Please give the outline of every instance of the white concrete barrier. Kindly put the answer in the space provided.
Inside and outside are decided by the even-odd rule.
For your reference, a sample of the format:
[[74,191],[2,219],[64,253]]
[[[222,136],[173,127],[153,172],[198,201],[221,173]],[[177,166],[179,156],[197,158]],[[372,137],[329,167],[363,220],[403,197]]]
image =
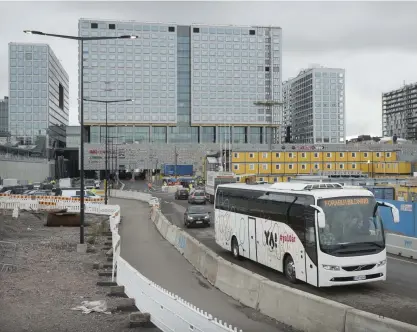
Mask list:
[[218,271],[218,264],[220,257],[210,250],[205,250],[201,255],[199,262],[200,263],[199,267],[196,267],[199,272],[213,285],[215,285],[217,277]]
[[168,230],[168,228],[171,224],[170,223],[165,217],[166,216],[161,215],[160,219],[160,223],[159,230],[160,234],[165,238],[166,238]]
[[398,321],[385,317],[380,316],[367,312],[351,308],[347,310],[346,317],[345,328],[344,332],[417,332],[417,326]]
[[183,249],[183,254],[184,256],[194,267],[198,269],[200,266],[200,260],[204,252],[204,249],[198,240],[197,240],[186,232],[182,232],[185,240],[185,245]]
[[174,246],[175,246],[177,236],[177,232],[181,230],[176,226],[171,224],[168,227],[167,231],[166,240],[171,244]]
[[238,330],[225,322],[220,323],[220,321],[172,293],[164,289],[151,281],[142,275],[127,262],[123,258],[119,258],[117,269],[117,283],[124,286],[126,295],[135,300],[135,304],[140,311],[149,313],[152,322],[163,331],[169,332],[176,331],[191,331],[204,332],[208,331],[229,332],[235,332]]
[[417,259],[417,238],[413,237],[409,237],[395,234],[387,233],[386,236],[386,245],[388,253],[413,259]]
[[219,257],[218,260],[218,269],[215,282],[215,287],[247,306],[253,308],[257,309],[259,301],[260,287],[262,281],[266,281],[267,279],[246,269],[231,263]]
[[263,280],[260,285],[259,300],[259,308],[260,312],[279,321],[292,326],[302,331],[315,332],[327,332],[344,331],[346,312],[351,307],[332,301],[295,289],[267,280]]

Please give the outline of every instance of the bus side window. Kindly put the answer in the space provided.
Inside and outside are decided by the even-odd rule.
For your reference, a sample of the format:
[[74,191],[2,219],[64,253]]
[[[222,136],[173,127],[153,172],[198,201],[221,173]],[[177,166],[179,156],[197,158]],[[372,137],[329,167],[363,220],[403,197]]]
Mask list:
[[224,209],[223,205],[224,199],[224,193],[222,189],[218,189],[216,192],[216,196],[215,207],[217,209]]
[[293,230],[296,234],[302,243],[305,244],[305,222],[304,218],[305,207],[303,199],[299,197],[295,200],[296,196],[290,196],[289,194],[287,200],[290,204],[290,208],[288,212],[288,224]]
[[285,195],[273,193],[269,194],[269,201],[267,201],[267,207],[268,205],[267,212],[265,212],[269,215],[269,219],[270,219],[277,222],[281,222],[286,224],[288,223],[287,216],[288,209],[293,199],[289,199],[286,195]]

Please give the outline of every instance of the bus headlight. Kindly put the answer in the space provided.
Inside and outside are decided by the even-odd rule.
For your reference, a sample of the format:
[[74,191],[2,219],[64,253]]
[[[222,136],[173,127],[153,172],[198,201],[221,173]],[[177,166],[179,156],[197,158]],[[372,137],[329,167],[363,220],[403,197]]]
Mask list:
[[386,260],[383,260],[379,262],[376,264],[376,267],[380,267],[385,265],[386,264]]
[[339,271],[340,270],[340,266],[328,265],[322,265],[325,270],[335,271]]

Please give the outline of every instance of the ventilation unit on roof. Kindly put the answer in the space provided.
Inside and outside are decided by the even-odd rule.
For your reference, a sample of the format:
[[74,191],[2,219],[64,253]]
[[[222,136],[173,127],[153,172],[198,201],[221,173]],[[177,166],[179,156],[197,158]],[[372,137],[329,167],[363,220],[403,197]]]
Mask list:
[[316,184],[311,184],[304,187],[304,190],[308,190],[325,189],[342,189],[343,187],[341,184],[337,183],[320,183]]

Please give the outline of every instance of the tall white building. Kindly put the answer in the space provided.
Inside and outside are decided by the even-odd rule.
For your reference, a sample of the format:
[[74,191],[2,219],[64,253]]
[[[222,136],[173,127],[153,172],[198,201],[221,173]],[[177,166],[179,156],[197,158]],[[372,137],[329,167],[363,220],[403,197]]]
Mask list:
[[[173,24],[81,19],[79,23],[79,36],[103,36],[138,35],[138,40],[109,40],[85,42],[83,55],[84,67],[84,96],[97,99],[134,99],[134,103],[110,104],[108,110],[109,135],[125,142],[202,143],[217,143],[232,138],[233,143],[267,143],[269,125],[274,121],[272,114],[277,112],[264,106],[255,106],[255,102],[270,100],[281,101],[282,37],[281,29],[277,27],[241,26],[219,26],[197,25],[185,26]],[[105,118],[105,105],[84,102],[84,120],[91,143],[103,142]]]
[[49,137],[49,147],[56,146],[65,146],[65,128],[68,124],[69,102],[68,104],[69,84],[68,75],[60,62],[48,44],[18,43],[9,43],[9,131],[12,137],[22,141],[26,144],[34,144],[38,135]]
[[286,119],[286,123],[291,123],[291,135],[293,143],[344,143],[346,136],[345,87],[345,73],[344,69],[340,69],[319,67],[315,67],[301,71],[298,76],[287,81],[284,85],[284,108],[290,113]]

